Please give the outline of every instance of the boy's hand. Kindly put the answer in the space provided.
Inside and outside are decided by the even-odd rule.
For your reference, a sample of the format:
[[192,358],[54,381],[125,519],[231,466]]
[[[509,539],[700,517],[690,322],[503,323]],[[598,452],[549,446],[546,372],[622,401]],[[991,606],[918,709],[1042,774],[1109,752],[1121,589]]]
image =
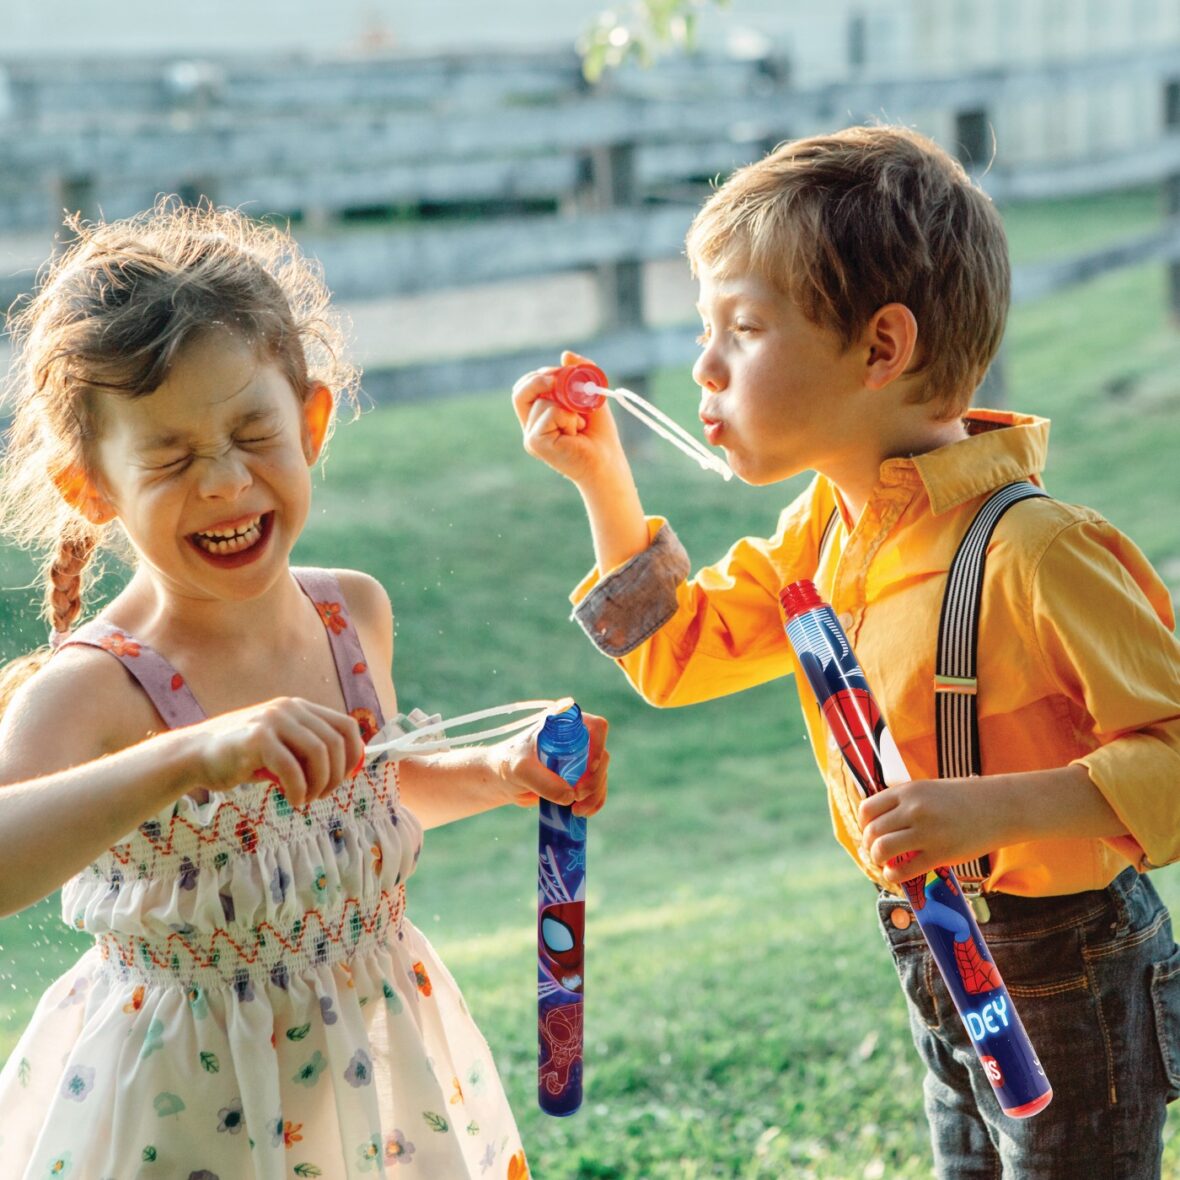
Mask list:
[[[1013,841],[1007,837],[1003,806],[993,792],[988,790],[988,779],[976,778],[920,780],[899,784],[863,800],[858,808],[862,830],[862,846],[868,859],[883,869],[883,876],[895,885],[938,867],[968,861]],[[897,866],[888,863],[906,852],[914,853],[912,858]]]
[[500,779],[508,788],[510,801],[519,806],[535,806],[541,797],[562,805],[572,805],[575,816],[590,816],[599,811],[605,802],[607,793],[607,774],[610,756],[605,747],[608,723],[604,718],[583,711],[583,719],[589,731],[590,741],[586,771],[572,790],[561,777],[546,768],[536,755],[536,731],[517,736],[489,749]]
[[[514,408],[523,432],[524,450],[579,485],[629,471],[615,422],[608,403],[585,415],[564,409],[548,397],[553,388],[555,367],[547,367],[525,374],[515,383],[512,395]],[[562,353],[562,365],[593,363],[569,350]]]

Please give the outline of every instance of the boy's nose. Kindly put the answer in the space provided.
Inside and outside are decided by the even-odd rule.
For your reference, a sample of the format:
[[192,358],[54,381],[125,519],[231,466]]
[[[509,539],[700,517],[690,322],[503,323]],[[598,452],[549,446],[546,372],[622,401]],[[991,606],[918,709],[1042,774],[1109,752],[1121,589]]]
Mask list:
[[718,364],[710,348],[705,348],[698,356],[692,370],[692,378],[701,388],[712,392],[716,392],[724,388],[724,377],[722,368]]

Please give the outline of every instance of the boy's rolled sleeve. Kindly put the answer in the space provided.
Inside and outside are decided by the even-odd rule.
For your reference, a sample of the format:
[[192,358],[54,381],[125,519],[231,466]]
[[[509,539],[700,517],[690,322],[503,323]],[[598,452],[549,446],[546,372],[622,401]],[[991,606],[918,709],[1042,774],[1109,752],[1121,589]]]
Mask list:
[[663,518],[648,519],[649,547],[603,577],[596,569],[589,574],[570,596],[575,605],[572,616],[599,650],[613,658],[622,657],[641,645],[676,613],[678,606],[677,589],[688,577],[690,570],[688,555],[675,533]]
[[1168,592],[1135,545],[1098,517],[1073,523],[1056,537],[1039,562],[1033,586],[1033,615],[1039,647],[1054,681],[1084,709],[1085,724],[1096,747],[1077,759],[1130,833],[1109,842],[1147,867],[1180,859],[1180,647],[1173,632],[1174,618]]

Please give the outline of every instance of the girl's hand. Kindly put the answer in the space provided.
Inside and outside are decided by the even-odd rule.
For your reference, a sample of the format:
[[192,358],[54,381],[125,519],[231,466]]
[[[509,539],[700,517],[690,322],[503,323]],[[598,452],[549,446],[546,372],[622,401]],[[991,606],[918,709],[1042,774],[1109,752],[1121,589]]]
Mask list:
[[607,774],[610,756],[605,747],[608,723],[603,717],[583,712],[583,718],[589,731],[590,739],[586,771],[572,790],[560,776],[545,767],[536,754],[536,731],[517,736],[489,748],[491,763],[507,790],[507,801],[523,807],[536,805],[541,797],[562,805],[572,805],[574,814],[588,817],[599,811],[605,802],[607,793]]
[[269,702],[213,717],[203,723],[172,732],[194,742],[194,778],[212,792],[224,791],[249,780],[275,781],[293,807],[301,807],[335,788],[354,772],[364,755],[358,722],[345,713],[299,698],[277,698]]
[[[1003,793],[991,789],[995,784],[986,777],[933,780],[920,780],[899,784],[862,800],[859,807],[863,848],[869,860],[882,867],[885,879],[897,884],[941,866],[965,862],[1012,842],[1008,832]],[[889,864],[897,857],[909,853],[915,854],[901,864]]]
[[[564,409],[547,396],[553,390],[555,367],[547,367],[525,374],[514,385],[512,396],[514,408],[522,428],[525,450],[577,484],[591,482],[600,477],[629,471],[615,422],[608,402],[586,415]],[[562,352],[562,365],[592,363],[574,352]]]

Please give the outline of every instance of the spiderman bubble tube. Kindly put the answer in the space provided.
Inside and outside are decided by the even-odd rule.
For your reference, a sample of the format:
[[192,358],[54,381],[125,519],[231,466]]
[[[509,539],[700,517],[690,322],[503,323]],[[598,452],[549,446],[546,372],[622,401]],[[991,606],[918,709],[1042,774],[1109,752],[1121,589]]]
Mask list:
[[[541,799],[539,807],[538,920],[538,1103],[549,1115],[566,1116],[575,1113],[582,1103],[584,948],[586,853],[587,818],[573,815],[572,808]],[[573,787],[586,770],[590,736],[577,704],[547,717],[537,739],[537,754],[542,763]]]
[[[1050,1084],[1021,1023],[954,872],[947,866],[902,883],[913,911],[1004,1114],[1017,1118],[1029,1117],[1044,1109],[1053,1098]],[[910,779],[841,625],[809,580],[790,584],[780,593],[788,637],[835,741],[864,796],[873,794]]]

